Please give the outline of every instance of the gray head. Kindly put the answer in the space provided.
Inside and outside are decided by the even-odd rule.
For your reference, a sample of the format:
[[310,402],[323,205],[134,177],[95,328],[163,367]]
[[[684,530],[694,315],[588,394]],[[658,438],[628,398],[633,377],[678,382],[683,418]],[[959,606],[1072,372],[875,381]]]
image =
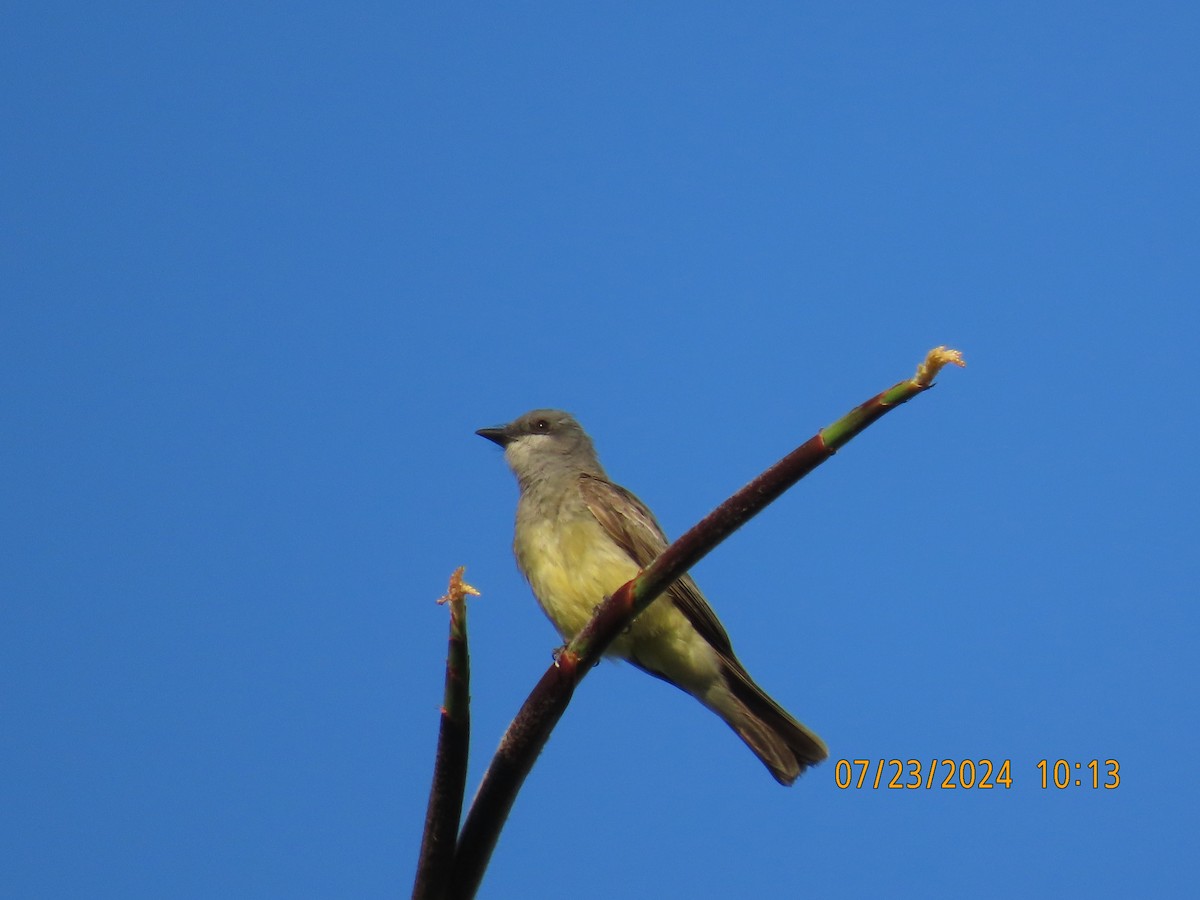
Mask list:
[[504,447],[506,460],[522,487],[532,483],[557,476],[573,475],[586,472],[604,477],[605,473],[598,460],[592,441],[576,420],[568,412],[552,409],[538,409],[529,412],[502,426],[479,429],[476,433]]

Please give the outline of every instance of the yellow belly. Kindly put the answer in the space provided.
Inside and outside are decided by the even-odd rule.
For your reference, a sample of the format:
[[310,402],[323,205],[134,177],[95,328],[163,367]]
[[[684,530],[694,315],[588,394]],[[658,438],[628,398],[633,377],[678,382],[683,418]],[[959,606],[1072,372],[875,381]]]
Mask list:
[[565,640],[570,640],[585,626],[604,599],[638,573],[638,568],[628,556],[614,544],[594,519],[587,519],[562,527],[542,523],[524,528],[515,544],[518,564],[528,580],[539,603]]
[[[569,641],[582,630],[604,599],[640,572],[637,566],[623,550],[613,543],[601,526],[590,517],[563,527],[540,523],[523,529],[514,545],[519,566],[527,578],[540,605],[564,639]],[[659,672],[682,686],[707,684],[717,671],[714,651],[668,598],[663,597],[654,602],[609,648],[606,654],[623,658],[635,658],[640,664]]]

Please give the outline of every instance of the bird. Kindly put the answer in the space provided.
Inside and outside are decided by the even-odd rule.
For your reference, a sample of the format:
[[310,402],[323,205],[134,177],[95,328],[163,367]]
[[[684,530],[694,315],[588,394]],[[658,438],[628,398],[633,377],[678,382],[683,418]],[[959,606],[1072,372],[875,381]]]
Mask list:
[[[571,414],[557,409],[534,409],[503,425],[479,429],[475,433],[501,446],[519,487],[513,546],[517,564],[539,604],[565,641],[570,641],[584,628],[600,603],[651,563],[670,543],[649,508],[631,492],[608,479],[590,437]],[[730,638],[692,577],[685,574],[639,615],[605,652],[689,693],[732,728],[781,785],[790,785],[809,767],[827,758],[828,750],[821,738],[794,718],[757,685],[734,653]]]

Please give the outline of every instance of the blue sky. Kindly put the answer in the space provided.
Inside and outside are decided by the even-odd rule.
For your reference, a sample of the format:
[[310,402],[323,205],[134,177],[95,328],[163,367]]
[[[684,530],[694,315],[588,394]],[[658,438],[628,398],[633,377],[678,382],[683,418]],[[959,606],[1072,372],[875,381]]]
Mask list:
[[[540,405],[571,409],[592,433],[612,477],[641,495],[675,536],[813,431],[905,376],[938,343],[962,348],[970,365],[870,430],[701,563],[695,574],[758,682],[828,741],[833,759],[783,790],[719,721],[682,694],[625,666],[604,663],[586,680],[518,800],[485,882],[482,897],[1183,895],[1194,887],[1196,698],[1196,371],[1198,10],[1186,4],[1037,3],[1001,4],[528,4],[428,8],[415,4],[36,4],[10,9],[0,30],[3,344],[0,612],[0,895],[18,897],[393,897],[410,891],[430,775],[445,654],[446,612],[433,602],[457,564],[484,594],[471,604],[474,736],[469,790],[558,640],[517,573],[509,549],[516,489],[497,449],[471,433]],[[1011,790],[839,790],[836,758],[1011,759]],[[1036,762],[1118,758],[1120,788],[1041,790]]]

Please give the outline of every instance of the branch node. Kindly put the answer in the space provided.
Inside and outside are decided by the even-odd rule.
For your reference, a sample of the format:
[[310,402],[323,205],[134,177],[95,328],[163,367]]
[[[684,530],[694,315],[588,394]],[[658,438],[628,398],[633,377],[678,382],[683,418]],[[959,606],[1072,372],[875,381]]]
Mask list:
[[569,648],[569,646],[565,646],[556,653],[554,659],[554,666],[564,674],[572,677],[577,670],[580,656]]

